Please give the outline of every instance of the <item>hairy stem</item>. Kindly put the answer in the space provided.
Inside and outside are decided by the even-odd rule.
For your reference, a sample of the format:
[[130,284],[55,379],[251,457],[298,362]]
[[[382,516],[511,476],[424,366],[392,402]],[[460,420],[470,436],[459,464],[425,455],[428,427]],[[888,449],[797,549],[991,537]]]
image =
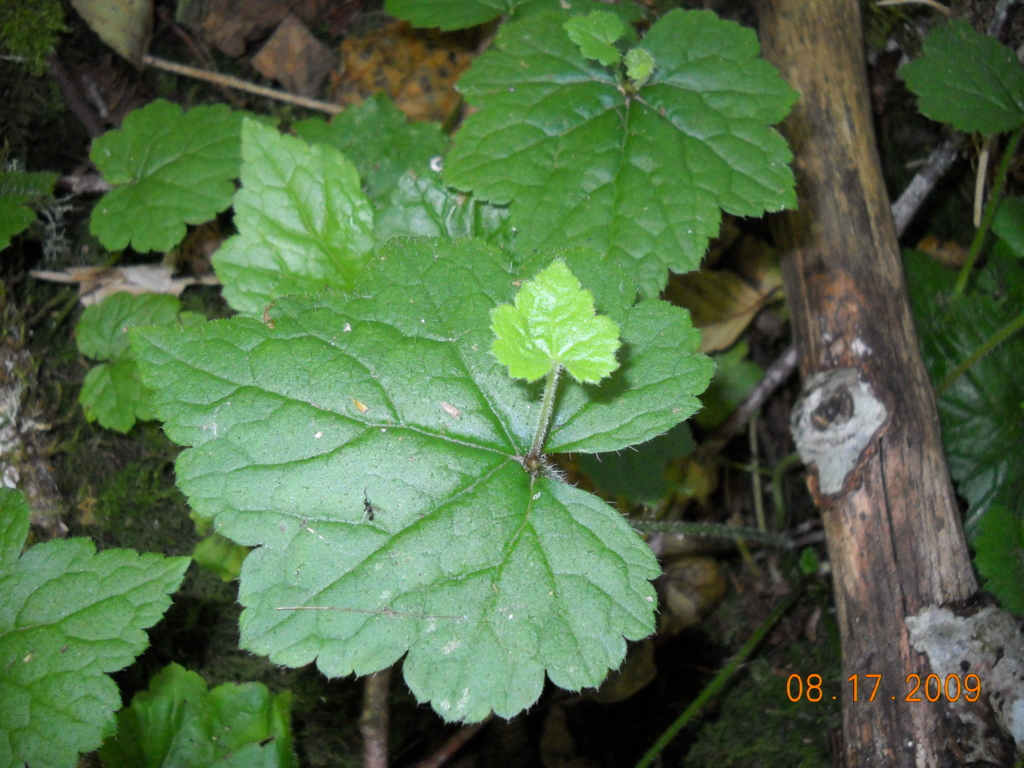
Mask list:
[[543,396],[541,413],[528,456],[536,459],[540,457],[547,435],[554,409],[555,397],[558,381],[562,366],[556,363],[551,368],[546,378],[545,388]]

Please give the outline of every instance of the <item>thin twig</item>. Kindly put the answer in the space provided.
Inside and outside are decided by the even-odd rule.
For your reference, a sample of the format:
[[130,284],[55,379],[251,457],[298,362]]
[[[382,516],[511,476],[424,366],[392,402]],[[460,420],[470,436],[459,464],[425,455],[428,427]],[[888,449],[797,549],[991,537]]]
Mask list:
[[965,141],[964,136],[958,133],[947,138],[929,156],[924,164],[892,206],[892,211],[897,237],[901,237],[926,198],[932,191],[937,183],[946,173],[957,159]]
[[142,59],[143,64],[161,69],[178,75],[232,88],[256,95],[262,96],[298,106],[334,115],[343,111],[344,107],[340,105],[307,98],[286,92],[257,85],[238,78],[188,66],[154,57],[150,55],[144,55]]
[[1021,0],[998,0],[992,17],[985,33],[998,39],[1001,38],[1011,9],[1014,5],[1018,4]]
[[388,763],[389,697],[389,682],[393,667],[389,667],[366,677],[364,685],[364,703],[359,725],[364,747],[363,768],[387,768]]
[[749,446],[751,454],[751,464],[752,468],[751,475],[754,508],[758,529],[764,533],[767,529],[764,510],[759,463],[759,457],[757,429],[758,413],[755,412],[749,423]]
[[456,752],[479,732],[485,725],[489,724],[494,717],[493,712],[480,722],[464,726],[454,734],[436,751],[430,756],[415,765],[414,768],[439,768],[447,762]]
[[[205,70],[215,72],[215,67],[207,52],[197,44],[194,40],[176,21],[173,15],[168,8],[160,7],[158,12],[161,22],[169,28],[175,35],[181,39],[198,62]],[[224,84],[215,84],[225,98],[235,109],[244,109],[244,102],[234,94]]]
[[769,368],[762,379],[749,394],[744,402],[701,444],[696,453],[697,460],[704,464],[719,453],[733,436],[739,433],[753,414],[757,412],[768,398],[789,378],[796,369],[797,363],[797,353],[794,346],[790,346]]
[[104,129],[98,117],[86,100],[73,77],[56,54],[51,54],[48,58],[49,69],[63,97],[69,108],[86,130],[92,140],[104,134]]

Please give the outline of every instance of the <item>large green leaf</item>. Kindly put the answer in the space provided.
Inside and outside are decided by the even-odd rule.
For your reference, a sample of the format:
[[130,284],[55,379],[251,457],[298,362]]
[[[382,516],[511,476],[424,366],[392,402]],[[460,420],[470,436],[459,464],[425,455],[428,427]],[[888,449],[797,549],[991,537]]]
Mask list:
[[656,296],[665,284],[668,270],[683,272],[695,269],[719,227],[721,210],[748,217],[796,204],[790,152],[783,138],[769,126],[785,117],[797,95],[767,62],[759,58],[755,33],[704,11],[675,10],[654,25],[640,45],[656,60],[653,74],[634,96],[616,73],[587,60],[562,26],[567,14],[548,10],[502,28],[491,51],[477,59],[458,85],[477,110],[460,129],[444,170],[449,184],[496,204],[512,202],[512,223],[517,229],[517,251],[583,244],[624,263],[646,296]]
[[410,22],[416,27],[437,27],[443,30],[461,29],[485,23],[498,17],[517,18],[549,8],[562,8],[580,14],[596,10],[613,11],[625,21],[630,22],[638,20],[643,15],[638,7],[627,0],[612,5],[596,0],[386,0],[385,9],[387,13]]
[[330,123],[318,117],[301,120],[293,125],[294,132],[306,142],[328,144],[341,152],[355,165],[371,199],[385,200],[408,170],[424,176],[435,173],[429,169],[431,160],[444,154],[447,148],[448,140],[438,123],[409,122],[406,117],[385,94],[379,94],[356,106],[350,106],[333,118]]
[[361,190],[357,170],[340,152],[328,145],[308,143],[247,118],[242,126],[242,186],[234,197],[235,221],[239,234],[227,240],[211,259],[223,286],[224,299],[237,311],[257,315],[278,296],[327,288],[349,289],[374,244],[372,206]]
[[407,172],[400,179],[376,217],[375,230],[378,244],[382,244],[397,236],[441,237],[449,240],[475,236],[501,247],[511,248],[513,236],[510,230],[507,208],[495,206],[476,200],[471,196],[445,188],[437,179],[429,176],[415,176]]
[[29,173],[17,171],[0,171],[0,251],[10,244],[11,238],[26,229],[35,219],[35,212],[25,204],[34,203],[51,195],[58,176],[54,173]]
[[993,134],[1014,129],[1024,123],[1024,69],[1013,50],[1001,44],[992,37],[977,32],[966,19],[958,19],[932,31],[925,41],[921,57],[902,68],[901,72],[907,85],[918,97],[918,107],[923,114],[932,119],[950,124],[959,130]]
[[106,768],[297,768],[298,763],[293,751],[290,718],[291,693],[272,694],[262,683],[224,684],[209,691],[201,676],[173,663],[152,677],[147,691],[136,693],[130,707],[118,713],[118,730],[116,736],[105,739],[100,755]]
[[176,104],[160,99],[130,113],[120,129],[108,132],[93,142],[90,158],[114,189],[103,197],[93,210],[90,229],[107,249],[122,249],[131,244],[136,251],[168,251],[184,238],[187,224],[202,224],[230,206],[240,162],[239,133],[244,112],[231,112],[225,105],[198,106],[185,113]]
[[49,541],[20,554],[29,532],[29,509],[19,493],[0,488],[0,767],[12,768],[29,765],[33,768],[70,768],[77,763],[78,753],[95,750],[114,727],[114,713],[122,706],[117,686],[107,674],[125,667],[148,645],[144,630],[157,622],[170,604],[169,594],[178,588],[190,558],[169,558],[154,554],[139,555],[129,550],[110,550],[97,554],[91,540],[80,538]]
[[[480,720],[492,710],[507,718],[536,701],[546,674],[557,684],[574,690],[596,684],[624,658],[625,641],[653,632],[654,591],[648,580],[660,572],[655,559],[621,516],[599,499],[544,474],[523,469],[540,409],[541,388],[511,379],[490,351],[489,313],[513,299],[516,284],[533,275],[510,274],[506,256],[478,241],[397,240],[379,253],[353,293],[281,298],[273,309],[273,325],[239,317],[178,333],[139,328],[132,335],[146,382],[156,389],[156,409],[170,438],[187,447],[177,462],[177,478],[197,514],[215,519],[218,532],[254,549],[243,565],[240,589],[242,646],[288,666],[316,663],[326,675],[364,674],[389,666],[408,652],[403,671],[412,691],[449,720]],[[570,443],[579,451],[613,450],[654,437],[692,414],[711,375],[711,361],[695,352],[700,339],[684,311],[654,300],[622,312],[621,367],[599,388],[564,380],[548,447]]]
[[[947,464],[958,491],[970,504],[965,523],[968,534],[974,536],[978,521],[993,504],[998,504],[1024,520],[1024,421],[1020,405],[1024,402],[1024,383],[1018,374],[1024,354],[1024,336],[1016,334],[957,379],[937,401]],[[1024,266],[1011,256],[994,252],[985,268],[976,275],[973,288],[965,295],[950,299],[956,275],[923,253],[907,252],[905,262],[910,295],[924,360],[936,385],[1002,327],[1015,318],[1024,307]]]

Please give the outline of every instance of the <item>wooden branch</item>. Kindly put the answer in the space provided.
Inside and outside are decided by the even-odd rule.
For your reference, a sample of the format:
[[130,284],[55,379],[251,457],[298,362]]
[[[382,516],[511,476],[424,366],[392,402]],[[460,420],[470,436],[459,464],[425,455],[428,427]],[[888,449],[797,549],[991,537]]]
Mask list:
[[773,230],[786,255],[782,267],[805,388],[804,398],[794,411],[794,439],[811,472],[808,483],[823,516],[833,573],[843,650],[843,677],[882,674],[882,683],[875,701],[851,701],[848,682],[842,693],[846,767],[936,768],[987,759],[996,764],[1008,764],[1007,742],[999,737],[987,704],[907,703],[906,675],[917,672],[923,681],[931,671],[927,658],[912,649],[905,619],[933,605],[966,600],[977,588],[942,450],[932,389],[918,351],[893,220],[880,171],[870,113],[858,0],[762,0],[758,7],[764,54],[802,96],[783,128],[794,151],[800,208],[774,219]]

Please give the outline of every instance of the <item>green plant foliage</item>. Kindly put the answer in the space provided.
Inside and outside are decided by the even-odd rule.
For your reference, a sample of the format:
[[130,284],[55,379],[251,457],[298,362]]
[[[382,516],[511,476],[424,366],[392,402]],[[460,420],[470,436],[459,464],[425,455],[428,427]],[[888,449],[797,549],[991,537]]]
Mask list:
[[1001,202],[992,223],[992,230],[1008,248],[1010,253],[1019,258],[1024,258],[1024,198],[1016,197],[1006,197]]
[[638,90],[646,84],[654,70],[656,62],[651,54],[642,48],[632,48],[626,54],[624,61],[626,68],[627,77],[632,81],[631,85],[634,90]]
[[403,236],[439,237],[450,240],[475,236],[497,246],[512,249],[513,241],[507,207],[498,207],[476,200],[470,196],[447,189],[435,178],[419,177],[405,173],[376,217],[375,230],[378,244],[383,244],[394,237]]
[[632,501],[653,506],[662,501],[672,486],[664,475],[667,462],[687,455],[696,448],[688,423],[681,423],[665,434],[638,446],[618,452],[593,455],[582,454],[576,458],[578,465],[593,481],[602,492],[611,497],[624,497]]
[[148,644],[144,630],[156,623],[170,604],[169,594],[179,587],[190,559],[152,554],[139,555],[129,550],[110,550],[97,554],[93,542],[83,538],[55,540],[35,546],[21,554],[29,532],[29,509],[20,493],[0,488],[0,724],[0,767],[29,765],[33,768],[70,768],[76,765],[79,752],[93,751],[114,728],[114,714],[121,706],[118,688],[108,674],[127,666]]
[[[982,359],[948,388],[937,402],[948,467],[960,493],[970,504],[964,525],[972,539],[979,521],[992,504],[1000,504],[1020,519],[1024,519],[1024,427],[1020,407],[1024,399],[1024,386],[1018,374],[1020,360],[1024,359],[1024,336],[1016,335]],[[988,264],[974,276],[974,287],[965,295],[950,299],[956,275],[923,253],[907,252],[904,260],[913,311],[925,361],[934,384],[940,382],[999,329],[1018,316],[1024,304],[1024,264],[997,251],[990,255]]]
[[584,58],[563,27],[567,14],[549,10],[501,27],[492,50],[478,58],[458,83],[470,104],[479,109],[461,127],[445,167],[446,182],[495,204],[513,203],[511,211],[519,252],[575,245],[590,247],[624,264],[645,296],[656,296],[666,283],[668,269],[683,272],[695,269],[720,225],[721,210],[748,217],[796,205],[789,147],[771,125],[783,119],[797,96],[761,58],[755,33],[705,11],[675,11],[668,13],[652,27],[640,46],[658,63],[650,79],[634,96],[613,72]]
[[901,69],[906,84],[918,97],[918,110],[931,119],[949,124],[959,130],[994,134],[1015,129],[1024,123],[1024,70],[1013,50],[1001,44],[992,37],[977,32],[966,19],[958,19],[932,31],[924,43],[922,56]]
[[46,68],[46,60],[56,47],[58,34],[66,29],[64,22],[64,12],[60,0],[6,0],[0,7],[0,51],[13,56],[24,57],[26,66],[33,75],[42,75]]
[[614,321],[604,316],[595,316],[593,294],[584,290],[563,261],[556,260],[533,280],[525,282],[515,296],[514,305],[502,304],[491,311],[491,327],[497,337],[491,347],[498,360],[509,369],[510,376],[532,382],[544,377],[555,367],[564,367],[575,380],[594,385],[620,366],[614,355],[620,346],[618,327]]
[[729,350],[712,356],[716,369],[710,385],[701,397],[703,407],[693,418],[702,428],[710,430],[722,423],[745,399],[749,392],[763,379],[764,371],[762,367],[747,359],[749,348],[746,342],[741,341],[733,345]]
[[249,552],[249,548],[241,546],[214,532],[197,543],[193,553],[193,558],[198,565],[215,573],[222,581],[229,582],[238,578],[241,572],[242,565]]
[[622,54],[614,44],[626,35],[628,27],[618,15],[608,11],[595,11],[585,16],[574,16],[563,25],[570,39],[579,46],[581,52],[585,58],[596,60],[605,67],[617,64],[622,58]]
[[6,248],[10,243],[12,237],[23,232],[37,217],[30,205],[50,197],[57,179],[57,173],[30,173],[15,171],[0,171],[0,250]]
[[[254,549],[243,566],[240,584],[241,646],[293,667],[314,662],[328,677],[371,673],[406,657],[403,672],[412,692],[449,720],[480,720],[492,711],[508,718],[537,700],[545,677],[572,691],[597,684],[624,659],[625,641],[653,632],[655,596],[649,581],[661,572],[652,554],[620,515],[600,500],[542,472],[527,472],[524,461],[538,422],[540,389],[509,378],[491,352],[490,311],[513,300],[518,276],[502,253],[477,240],[399,240],[380,251],[352,293],[285,297],[275,304],[273,326],[243,316],[182,332],[140,328],[132,333],[145,381],[157,390],[156,407],[172,440],[189,447],[175,465],[178,481],[197,514],[216,519],[219,533]],[[621,311],[622,365],[601,388],[563,381],[547,450],[608,451],[649,440],[692,414],[711,375],[711,362],[696,352],[700,339],[684,311],[656,300]]]
[[975,564],[980,574],[987,579],[984,588],[998,597],[1003,607],[1020,616],[1024,616],[1024,521],[999,505],[992,505],[980,520],[974,546],[976,551]]
[[209,691],[201,676],[173,663],[152,677],[148,690],[135,694],[130,707],[118,712],[118,729],[115,737],[108,737],[99,752],[106,768],[242,768],[299,768],[292,746],[291,719],[291,692],[272,694],[262,683],[224,684]]
[[151,392],[140,380],[137,365],[130,349],[127,328],[140,325],[195,325],[205,321],[205,317],[193,312],[181,312],[179,299],[169,295],[146,293],[135,295],[125,292],[118,292],[89,307],[84,311],[75,331],[79,350],[84,356],[103,361],[88,371],[78,398],[88,421],[98,421],[103,426],[126,434],[137,421],[153,419],[150,403]]
[[386,200],[406,171],[412,171],[419,176],[432,175],[430,160],[446,153],[448,140],[437,123],[411,123],[386,95],[382,93],[368,99],[358,106],[350,106],[333,118],[330,123],[318,117],[298,121],[292,126],[296,135],[308,142],[325,144],[338,150],[354,163],[370,197],[376,201]]
[[239,134],[244,113],[232,111],[224,105],[198,106],[184,113],[176,104],[160,99],[128,114],[120,130],[110,131],[93,142],[90,158],[114,189],[103,197],[93,210],[89,229],[107,249],[123,249],[130,244],[137,251],[168,251],[184,238],[187,224],[204,223],[231,205],[235,178],[239,175],[240,153]]
[[443,30],[461,29],[476,26],[504,15],[507,19],[520,18],[544,9],[561,8],[580,14],[595,10],[612,11],[628,22],[635,22],[643,16],[639,7],[627,1],[609,5],[598,0],[386,0],[385,11],[391,15],[408,21],[415,27],[437,27]]
[[326,287],[344,290],[351,288],[356,274],[365,263],[374,244],[372,205],[360,189],[360,179],[354,166],[337,150],[325,144],[310,144],[247,118],[242,127],[242,150],[241,187],[234,196],[235,223],[240,233],[226,241],[211,259],[223,287],[223,296],[234,310],[258,316],[278,296],[303,292],[314,292]]

